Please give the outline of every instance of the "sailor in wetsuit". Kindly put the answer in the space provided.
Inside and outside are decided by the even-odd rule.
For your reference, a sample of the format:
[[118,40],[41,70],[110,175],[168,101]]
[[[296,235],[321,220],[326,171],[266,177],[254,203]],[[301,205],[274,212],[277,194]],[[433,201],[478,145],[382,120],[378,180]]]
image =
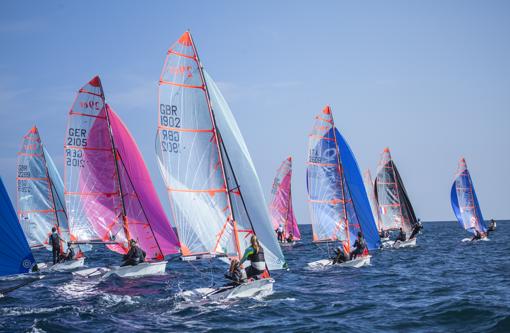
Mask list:
[[366,248],[367,247],[361,231],[359,231],[357,235],[357,238],[354,244],[354,249],[351,253],[350,256],[350,260],[354,259],[359,256],[362,255]]
[[282,225],[280,224],[276,231],[277,235],[277,238],[279,242],[284,242],[284,229]]
[[65,261],[69,261],[74,259],[75,253],[75,252],[70,241],[69,243],[68,241],[67,246],[68,249],[66,253],[62,255],[61,260]]
[[57,264],[60,260],[60,254],[61,250],[60,241],[64,241],[58,233],[56,227],[54,227],[53,226],[51,235],[49,237],[49,243],[52,247],[53,265]]
[[130,241],[130,246],[129,250],[127,254],[123,256],[123,261],[121,265],[122,266],[135,266],[139,264],[140,263],[144,262],[146,255],[145,251],[144,251],[139,247],[136,245],[136,241],[132,238]]
[[286,240],[288,243],[292,243],[294,241],[293,234],[294,233],[290,232],[288,238]]
[[247,280],[247,276],[246,271],[242,268],[241,267],[239,260],[235,259],[232,259],[229,270],[225,276],[228,279],[233,281],[232,285],[237,285],[242,283]]
[[240,262],[241,266],[247,259],[251,262],[250,266],[246,268],[246,272],[247,278],[256,278],[260,275],[264,273],[266,269],[266,265],[264,255],[264,250],[260,245],[255,235],[253,235],[250,240],[251,246],[246,249],[244,254]]
[[480,240],[482,237],[481,233],[477,230],[475,228],[475,233],[471,240],[471,241]]
[[396,239],[395,242],[396,243],[398,241],[405,242],[406,240],[406,234],[401,227],[400,230],[399,234]]
[[494,219],[491,219],[490,222],[488,229],[488,231],[495,231],[496,227],[496,223]]
[[389,232],[386,230],[381,230],[379,234],[380,238],[388,238],[389,236]]
[[413,230],[409,238],[410,239],[411,239],[415,238],[418,233],[419,233],[422,228],[423,230],[423,226],[420,220],[418,218],[418,223],[414,226]]
[[335,248],[335,256],[333,259],[333,264],[339,264],[345,262],[349,260],[349,257],[345,248],[345,245],[341,246],[338,246],[336,250]]

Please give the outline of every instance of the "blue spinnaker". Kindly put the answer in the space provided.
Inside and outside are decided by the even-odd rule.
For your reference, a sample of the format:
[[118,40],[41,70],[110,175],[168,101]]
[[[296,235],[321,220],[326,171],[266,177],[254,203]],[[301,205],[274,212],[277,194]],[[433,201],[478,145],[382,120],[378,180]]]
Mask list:
[[476,194],[465,160],[462,158],[459,162],[459,166],[457,175],[452,185],[451,192],[451,205],[459,223],[464,229],[475,235],[475,230],[481,233],[486,233],[487,229],[480,208]]
[[30,249],[26,238],[20,225],[15,211],[1,178],[0,179],[0,276],[19,274],[29,272],[31,268],[36,264],[32,253]]
[[378,249],[381,245],[381,243],[376,224],[372,213],[370,204],[364,185],[362,176],[359,167],[352,151],[344,138],[336,128],[336,136],[343,168],[345,180],[347,185],[360,226],[368,246],[369,250],[373,250]]

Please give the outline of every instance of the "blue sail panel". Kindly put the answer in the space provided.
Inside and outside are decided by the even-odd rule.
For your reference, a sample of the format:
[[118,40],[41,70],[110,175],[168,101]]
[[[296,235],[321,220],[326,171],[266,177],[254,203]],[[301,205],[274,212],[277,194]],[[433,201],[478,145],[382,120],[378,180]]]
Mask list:
[[[369,250],[373,250],[377,249],[381,246],[381,242],[366,191],[364,185],[362,176],[359,167],[352,151],[344,138],[339,131],[335,127],[338,147],[340,153],[345,179],[346,187],[352,200],[353,212],[350,214],[355,214],[356,218],[353,220],[357,220],[368,246]],[[350,228],[352,235],[353,231],[357,234],[356,228]]]
[[27,273],[35,264],[35,260],[28,244],[27,240],[19,223],[16,213],[6,190],[2,179],[0,177],[0,276],[10,275],[23,273]]
[[466,163],[464,159],[460,159],[457,175],[451,189],[451,199],[452,207],[459,223],[464,229],[474,234],[476,230],[481,233],[487,233],[487,228],[481,212],[480,207],[469,171],[468,171]]

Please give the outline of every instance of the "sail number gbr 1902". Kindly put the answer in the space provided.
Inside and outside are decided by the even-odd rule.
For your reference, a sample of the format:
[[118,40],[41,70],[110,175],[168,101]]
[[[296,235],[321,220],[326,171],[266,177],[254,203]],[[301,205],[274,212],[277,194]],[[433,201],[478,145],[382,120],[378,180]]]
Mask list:
[[[181,119],[178,114],[178,109],[176,105],[160,104],[160,125],[163,126],[176,129],[181,128]],[[179,149],[180,134],[177,130],[164,129],[160,129],[160,136],[161,148],[163,152],[178,153]]]

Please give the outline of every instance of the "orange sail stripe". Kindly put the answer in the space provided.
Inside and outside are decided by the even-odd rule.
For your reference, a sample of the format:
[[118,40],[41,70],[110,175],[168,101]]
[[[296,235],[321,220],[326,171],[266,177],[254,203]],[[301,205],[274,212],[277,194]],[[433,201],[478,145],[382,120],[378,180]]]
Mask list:
[[92,115],[90,114],[81,113],[72,111],[71,110],[69,114],[73,116],[83,116],[95,118],[102,119],[106,120],[106,117]]
[[175,51],[171,49],[168,52],[168,54],[175,54],[175,55],[187,58],[192,59],[196,61],[195,57],[193,56],[186,55]]
[[171,85],[187,88],[201,89],[205,91],[204,86],[200,86],[190,85],[178,83],[167,81],[160,80],[160,84],[167,85]]
[[219,189],[175,189],[168,187],[167,186],[167,190],[170,192],[180,192],[199,193],[212,193],[227,192],[226,189],[223,188]]

